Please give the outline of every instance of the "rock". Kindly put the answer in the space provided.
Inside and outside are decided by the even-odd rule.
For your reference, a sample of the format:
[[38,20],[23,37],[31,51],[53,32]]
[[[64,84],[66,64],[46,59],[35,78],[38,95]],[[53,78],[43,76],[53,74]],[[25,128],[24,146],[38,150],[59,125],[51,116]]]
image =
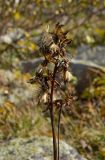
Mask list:
[[[103,46],[97,46],[93,48],[91,48],[88,46],[82,46],[77,49],[78,53],[76,57],[71,60],[71,68],[72,74],[78,78],[78,82],[77,89],[80,94],[86,87],[90,85],[94,77],[101,73],[105,73],[105,47]],[[23,72],[30,72],[30,71],[35,69],[43,60],[43,58],[38,58],[38,59],[26,61],[21,62],[20,66],[21,66]]]
[[95,64],[97,64],[101,66],[104,66],[105,68],[105,46],[100,46],[92,47],[84,45],[82,46],[77,48],[78,53],[76,57],[74,58],[76,59],[86,61],[90,61]]
[[79,94],[79,95],[83,92],[85,88],[90,86],[91,85],[94,78],[98,76],[96,75],[102,74],[104,73],[105,75],[105,67],[103,67],[94,63],[90,61],[79,60],[73,59],[72,61],[71,70],[74,76],[76,76],[78,80],[77,87],[76,87]]
[[93,79],[98,76],[98,75],[104,73],[105,75],[105,47],[103,46],[97,46],[92,48],[88,46],[82,46],[77,49],[78,53],[76,57],[72,60],[72,66],[71,64],[73,74],[78,78],[78,82],[77,89],[79,93],[79,94],[83,92],[84,89],[90,85],[91,85]]
[[[86,46],[82,46],[84,47],[80,47],[77,49],[78,53],[76,57],[71,60],[72,72],[78,77],[80,77],[83,69],[86,68],[92,68],[96,69],[95,68],[100,70],[105,71],[105,47],[101,46],[93,47],[95,48],[90,48]],[[28,72],[34,69],[35,70],[39,64],[43,62],[44,58],[37,58],[37,59],[26,61],[22,61],[20,64],[21,68],[23,72]]]
[[[105,74],[105,65],[104,61],[105,57],[105,51],[104,53],[105,47],[96,47],[93,49],[88,49],[83,47],[83,51],[82,49],[78,49],[79,51],[78,55],[71,61],[71,66],[72,74],[78,78],[77,90],[79,94],[80,95],[84,90],[84,89],[90,85],[94,77],[101,72],[104,72]],[[34,89],[32,86],[32,85],[27,84],[27,82],[22,79],[21,74],[19,79],[16,79],[14,73],[11,73],[13,72],[9,70],[5,70],[1,69],[0,72],[0,106],[7,101],[9,101],[13,103],[17,106],[23,105],[28,102],[26,101],[30,101],[33,99],[35,92],[34,94]],[[23,72],[29,72],[36,69],[43,60],[43,58],[39,58],[37,59],[26,61],[21,62],[20,64]],[[95,56],[96,54],[96,58]]]
[[20,77],[21,78],[16,78],[15,74],[11,71],[9,70],[5,70],[1,69],[0,72],[0,106],[2,106],[6,101],[10,101],[12,103],[17,106],[19,106],[23,105],[29,101],[33,101],[32,100],[34,96],[34,89],[31,84],[30,86],[25,79],[24,81],[24,77],[23,79],[21,74]]
[[35,70],[39,65],[39,64],[43,62],[44,58],[42,56],[41,58],[37,58],[32,60],[24,61],[20,62],[20,67],[23,73],[24,71],[24,73],[31,72],[33,70]]
[[24,37],[25,33],[23,32],[25,31],[19,28],[17,28],[13,29],[11,32],[7,32],[7,34],[0,36],[0,43],[2,43],[9,44],[9,45],[13,43],[14,42],[15,42],[23,37]]
[[0,69],[0,85],[5,85],[3,86],[8,85],[14,81],[14,76],[10,70],[6,70],[6,71],[2,69]]
[[[39,137],[35,136],[37,137],[27,138],[18,138],[11,140],[10,141],[5,143],[1,143],[0,148],[0,160],[52,160],[52,152],[53,154],[52,147],[52,139],[47,137]],[[60,141],[60,160],[87,160],[78,154],[78,153],[74,148],[62,141]]]

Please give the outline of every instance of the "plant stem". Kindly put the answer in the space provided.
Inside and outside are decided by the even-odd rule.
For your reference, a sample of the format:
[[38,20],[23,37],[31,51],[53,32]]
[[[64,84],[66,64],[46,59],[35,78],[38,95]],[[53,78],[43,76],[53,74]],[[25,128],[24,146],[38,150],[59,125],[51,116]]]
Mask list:
[[51,84],[51,88],[50,101],[51,104],[50,111],[51,124],[52,128],[53,140],[53,152],[54,160],[58,160],[57,155],[57,145],[56,138],[55,129],[54,118],[54,114],[53,101],[54,87],[55,78],[57,69],[57,64],[55,64],[54,71],[53,70],[53,75]]
[[60,125],[61,115],[62,109],[62,105],[61,103],[60,109],[58,115],[58,160],[59,160],[59,149],[60,151],[59,146],[59,140],[60,136],[59,138],[60,132]]

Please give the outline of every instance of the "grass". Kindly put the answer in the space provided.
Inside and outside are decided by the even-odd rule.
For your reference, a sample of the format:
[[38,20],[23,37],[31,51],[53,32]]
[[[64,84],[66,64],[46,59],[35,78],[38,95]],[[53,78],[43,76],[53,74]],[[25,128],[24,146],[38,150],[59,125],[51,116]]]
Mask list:
[[[78,107],[78,103],[74,105],[75,111],[75,112],[72,110],[67,113],[67,112],[63,111],[62,117],[61,120],[61,139],[65,139],[68,143],[75,147],[79,152],[89,159],[98,160],[104,160],[105,156],[105,127],[103,122],[103,118],[100,115],[101,110],[99,108],[98,112],[95,107],[97,107],[91,104],[91,110],[90,107],[90,102],[86,103],[80,107],[80,104]],[[0,110],[0,138],[1,140],[6,139],[13,137],[25,137],[35,135],[42,135],[51,136],[51,131],[49,118],[49,114],[44,115],[39,107],[35,108],[34,104],[32,105],[31,103],[23,107],[18,108],[9,102],[7,102],[2,109],[1,107]]]
[[[90,95],[84,99],[79,98],[68,111],[63,110],[62,116],[61,119],[61,133],[60,138],[64,140],[68,143],[75,147],[79,152],[80,154],[84,155],[87,159],[98,160],[104,160],[105,158],[105,115],[104,96],[102,91],[102,97],[92,97],[94,94],[90,97]],[[42,112],[43,108],[41,106],[37,106],[32,102],[31,101],[27,102],[25,106],[21,106],[17,107],[12,103],[8,101],[3,104],[5,105],[0,107],[0,141],[1,141],[14,137],[27,137],[37,135],[44,135],[52,137],[49,115],[49,113],[48,112],[44,113]],[[91,88],[88,88],[88,92],[89,90]],[[103,88],[104,90],[104,85]],[[95,88],[94,91],[95,93]]]

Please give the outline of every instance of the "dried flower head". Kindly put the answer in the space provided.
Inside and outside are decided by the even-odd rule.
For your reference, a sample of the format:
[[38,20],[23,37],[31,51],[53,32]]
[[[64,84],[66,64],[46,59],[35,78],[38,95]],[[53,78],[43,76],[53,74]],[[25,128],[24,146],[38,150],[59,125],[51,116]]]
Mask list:
[[41,52],[44,56],[46,60],[51,61],[53,58],[53,62],[55,63],[57,61],[54,61],[55,59],[55,57],[59,56],[63,57],[65,54],[65,47],[69,44],[71,43],[71,39],[70,41],[67,37],[67,33],[69,32],[64,32],[62,28],[64,26],[59,24],[60,23],[57,23],[53,32],[50,32],[52,33],[46,31],[41,34],[39,42],[39,47]]
[[[70,62],[66,57],[66,48],[71,42],[71,40],[67,38],[68,31],[64,31],[63,29],[63,25],[62,25],[59,23],[58,22],[55,26],[54,30],[51,32],[48,31],[48,30],[42,33],[39,40],[39,47],[40,51],[44,57],[45,59],[42,64],[41,68],[38,70],[36,72],[35,76],[31,78],[28,82],[32,84],[37,84],[36,86],[37,98],[41,99],[39,101],[44,103],[47,106],[45,111],[50,111],[51,122],[52,126],[53,139],[54,153],[54,160],[59,160],[59,135],[60,121],[60,117],[62,109],[63,106],[65,108],[71,105],[73,99],[71,95],[72,90],[68,88],[67,83],[69,83],[73,77],[71,73],[69,71],[69,66]],[[54,119],[54,108],[55,106],[58,110],[58,154],[57,152],[57,148],[55,132]],[[49,66],[49,64],[53,66],[52,69]]]

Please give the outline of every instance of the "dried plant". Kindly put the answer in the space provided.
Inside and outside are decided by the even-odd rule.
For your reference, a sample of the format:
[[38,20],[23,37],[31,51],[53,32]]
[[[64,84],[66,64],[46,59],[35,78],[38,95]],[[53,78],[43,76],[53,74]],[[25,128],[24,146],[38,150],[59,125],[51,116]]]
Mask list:
[[[63,25],[57,23],[53,31],[52,32],[46,31],[43,32],[40,37],[39,44],[39,48],[45,59],[41,65],[36,72],[34,77],[31,78],[28,82],[32,84],[36,84],[36,88],[35,89],[36,93],[36,97],[39,99],[38,102],[39,103],[43,102],[46,107],[47,108],[43,111],[49,111],[50,113],[51,122],[53,139],[53,152],[54,160],[59,160],[59,142],[60,126],[60,122],[62,110],[63,106],[65,108],[69,108],[71,105],[73,99],[72,94],[72,90],[68,84],[71,79],[72,79],[72,75],[69,71],[70,59],[67,58],[66,52],[66,48],[71,42],[71,40],[67,38],[67,34],[68,32],[63,30]],[[58,112],[58,141],[57,141],[55,129],[56,125],[55,124],[55,116]]]

